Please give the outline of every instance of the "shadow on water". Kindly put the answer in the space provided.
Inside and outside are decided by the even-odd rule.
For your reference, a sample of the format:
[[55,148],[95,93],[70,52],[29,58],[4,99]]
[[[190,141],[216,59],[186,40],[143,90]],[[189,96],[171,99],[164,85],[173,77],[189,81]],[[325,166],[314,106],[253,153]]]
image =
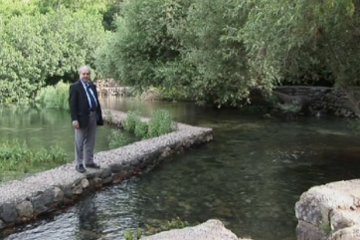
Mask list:
[[106,188],[102,191],[88,197],[64,213],[49,220],[17,229],[17,233],[10,235],[7,239],[20,239],[23,235],[28,239],[81,239],[95,237],[102,239],[125,239],[124,235],[126,231],[145,227],[145,225],[158,226],[168,220],[178,217],[193,224],[203,222],[211,218],[221,219],[228,228],[240,237],[250,237],[256,240],[294,240],[297,221],[294,215],[294,206],[300,195],[312,186],[345,179],[360,178],[360,163],[357,158],[360,152],[358,145],[358,137],[349,127],[347,121],[339,119],[312,119],[306,118],[291,122],[273,119],[264,119],[258,114],[251,114],[229,109],[220,111],[185,103],[143,103],[120,99],[107,99],[103,105],[120,110],[138,109],[148,116],[156,109],[161,108],[169,110],[177,121],[214,128],[214,141],[198,148],[192,149],[180,155],[174,156],[159,165],[150,173],[138,178],[134,178],[119,185]]

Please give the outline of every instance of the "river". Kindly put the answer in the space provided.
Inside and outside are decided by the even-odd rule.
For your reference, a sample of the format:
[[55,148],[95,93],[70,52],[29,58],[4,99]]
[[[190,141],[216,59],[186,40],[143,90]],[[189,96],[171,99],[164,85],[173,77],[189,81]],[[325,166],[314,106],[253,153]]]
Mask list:
[[[14,233],[4,239],[124,239],[127,231],[143,228],[147,225],[158,226],[166,221],[179,217],[193,225],[214,218],[220,219],[226,227],[240,237],[250,237],[256,240],[295,240],[296,219],[294,215],[294,207],[301,194],[312,186],[334,181],[346,180],[360,177],[360,162],[358,158],[360,153],[359,138],[350,121],[328,117],[319,118],[302,118],[292,121],[274,118],[264,119],[260,113],[230,109],[220,110],[207,107],[200,107],[190,103],[141,102],[129,99],[109,98],[103,101],[103,107],[125,111],[137,109],[145,116],[150,116],[155,109],[167,109],[174,116],[175,120],[193,125],[214,128],[214,141],[176,156],[171,157],[162,163],[151,172],[138,178],[133,178],[118,185],[108,187],[80,201],[74,206],[69,208],[63,213],[25,226],[17,227]],[[108,130],[99,128],[99,135],[106,135]],[[102,142],[101,137],[98,144]]]

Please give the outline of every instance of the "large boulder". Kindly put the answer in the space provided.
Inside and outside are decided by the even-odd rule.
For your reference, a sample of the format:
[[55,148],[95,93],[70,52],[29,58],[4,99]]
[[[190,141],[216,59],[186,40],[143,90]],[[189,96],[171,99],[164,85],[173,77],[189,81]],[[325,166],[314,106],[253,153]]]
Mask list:
[[[163,232],[150,236],[141,238],[141,240],[242,240],[229,230],[225,228],[222,222],[218,220],[211,219],[206,222],[196,226],[192,227],[188,227],[181,229],[176,229]],[[249,239],[242,239],[245,240],[251,240]]]
[[295,212],[299,222],[297,228],[297,240],[317,240],[321,239],[332,240],[346,240],[351,239],[355,240],[360,239],[360,180],[350,180],[348,181],[341,181],[313,187],[301,195],[300,200],[296,203]]

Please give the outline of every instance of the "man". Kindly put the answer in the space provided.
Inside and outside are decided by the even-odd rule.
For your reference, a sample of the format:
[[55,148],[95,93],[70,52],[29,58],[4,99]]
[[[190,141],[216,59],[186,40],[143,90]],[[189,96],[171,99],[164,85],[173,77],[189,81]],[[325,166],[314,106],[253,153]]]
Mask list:
[[69,100],[72,123],[75,130],[75,146],[76,170],[81,173],[85,173],[84,163],[86,168],[93,168],[97,169],[101,167],[95,163],[93,159],[97,125],[103,125],[103,122],[101,108],[97,95],[96,86],[90,82],[91,74],[91,70],[89,66],[83,66],[78,69],[80,79],[70,86],[70,96]]

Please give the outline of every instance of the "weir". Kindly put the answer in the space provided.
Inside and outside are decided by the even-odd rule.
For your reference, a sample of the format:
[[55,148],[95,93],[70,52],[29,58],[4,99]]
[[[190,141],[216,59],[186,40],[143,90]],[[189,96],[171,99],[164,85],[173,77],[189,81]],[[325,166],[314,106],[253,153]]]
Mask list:
[[[86,196],[87,193],[100,189],[105,185],[120,183],[122,181],[135,175],[139,175],[150,170],[170,155],[181,152],[188,148],[208,142],[213,139],[212,129],[191,126],[185,124],[177,123],[177,130],[173,132],[157,137],[140,141],[112,150],[95,153],[94,160],[101,165],[101,169],[90,169],[84,174],[76,172],[74,163],[66,164],[22,179],[5,182],[0,185],[0,230],[19,224],[31,221],[47,214],[71,205],[82,196]],[[108,123],[121,127],[126,117],[126,113],[105,109],[103,112],[104,118]],[[145,117],[141,121],[149,121]]]

